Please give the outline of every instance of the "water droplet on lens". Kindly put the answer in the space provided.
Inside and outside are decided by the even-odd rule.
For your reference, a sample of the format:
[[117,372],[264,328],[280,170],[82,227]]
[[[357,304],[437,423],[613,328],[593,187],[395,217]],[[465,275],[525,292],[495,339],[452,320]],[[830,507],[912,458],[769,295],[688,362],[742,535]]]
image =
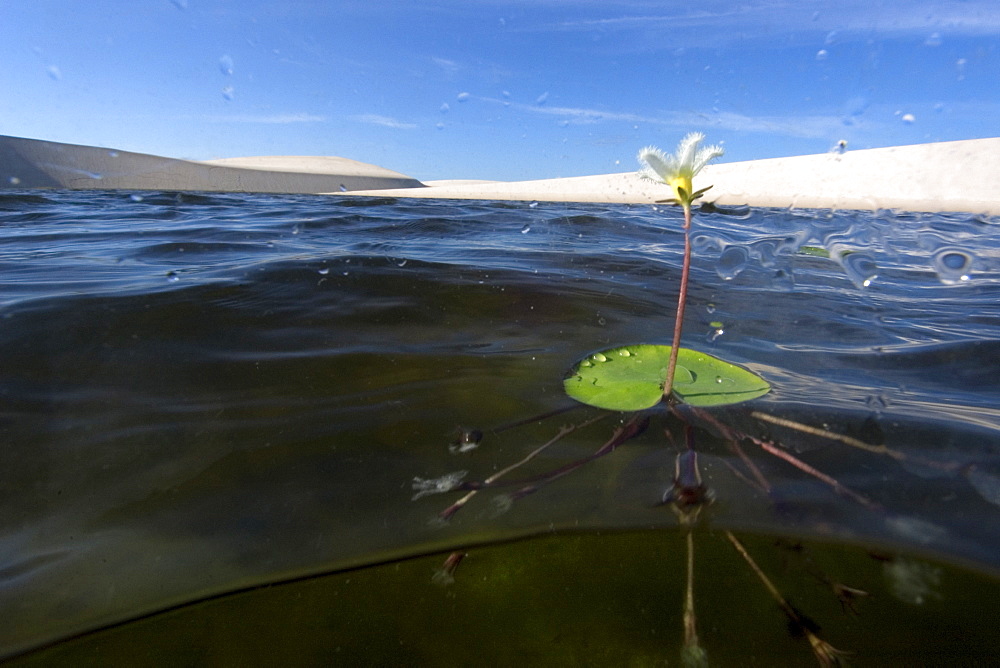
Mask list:
[[857,287],[868,287],[878,274],[878,267],[872,258],[864,252],[852,252],[840,256],[839,261],[848,276]]
[[888,401],[882,394],[875,394],[867,396],[866,400],[866,406],[870,409],[876,412],[879,412],[885,409],[888,405]]
[[980,465],[976,465],[969,468],[966,474],[968,480],[979,494],[986,500],[995,505],[1000,506],[1000,477],[985,470]]
[[15,176],[11,176],[8,180],[11,185],[19,185],[21,181],[20,180],[19,178]]
[[957,284],[969,280],[974,258],[969,252],[956,248],[942,248],[936,252],[932,258],[932,262],[934,269],[942,283],[949,284]]
[[749,254],[746,248],[739,246],[728,246],[722,253],[718,259],[716,269],[719,276],[725,280],[730,280],[734,278],[745,269],[749,258]]
[[520,233],[525,234],[529,232],[530,232],[531,228],[529,224],[525,224],[522,228]]
[[229,76],[234,73],[234,63],[232,57],[228,55],[223,55],[220,59],[218,65],[220,70],[223,75]]

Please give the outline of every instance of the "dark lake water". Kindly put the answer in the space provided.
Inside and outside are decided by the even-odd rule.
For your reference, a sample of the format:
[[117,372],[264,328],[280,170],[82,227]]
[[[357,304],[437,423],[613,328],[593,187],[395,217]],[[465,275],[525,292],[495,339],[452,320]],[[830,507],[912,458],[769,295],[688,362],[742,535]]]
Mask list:
[[[561,382],[573,362],[600,348],[635,343],[669,343],[683,243],[679,211],[648,206],[424,201],[407,199],[221,194],[8,191],[0,195],[0,472],[0,658],[63,638],[198,601],[201,617],[182,628],[267,609],[256,634],[296,619],[313,640],[320,635],[288,601],[253,604],[256,586],[336,573],[339,596],[346,580],[367,583],[347,609],[403,635],[398,618],[363,607],[397,596],[397,615],[438,620],[424,590],[410,603],[397,589],[379,590],[408,567],[422,588],[449,549],[480,545],[481,566],[506,604],[455,583],[444,596],[466,621],[485,605],[533,615],[533,629],[608,603],[609,559],[623,565],[621,594],[649,596],[635,623],[660,628],[656,644],[671,662],[679,655],[681,621],[651,622],[659,605],[680,619],[684,534],[673,511],[658,504],[672,480],[686,420],[693,426],[701,473],[716,496],[697,529],[702,617],[718,619],[700,633],[711,656],[743,657],[721,612],[734,609],[733,587],[746,587],[774,631],[806,664],[813,661],[807,645],[787,634],[781,613],[749,569],[737,584],[724,578],[742,566],[723,532],[739,534],[804,599],[824,593],[817,565],[828,553],[883,593],[864,605],[884,605],[881,620],[912,615],[892,646],[913,651],[916,629],[960,621],[967,634],[955,642],[972,657],[995,650],[993,635],[975,631],[1000,568],[1000,219],[966,214],[762,210],[695,213],[693,278],[683,344],[745,366],[767,379],[774,389],[759,400],[701,415],[652,411],[649,429],[611,453],[515,501],[516,486],[483,491],[446,524],[435,519],[461,492],[415,497],[414,481],[465,471],[465,480],[482,480],[531,452],[566,426],[601,414],[585,407],[506,430],[498,427],[571,406]],[[509,479],[530,479],[595,452],[626,417],[613,415],[566,436]],[[827,612],[859,639],[845,642],[854,652],[890,637],[832,601]],[[572,585],[588,600],[555,600],[550,608],[513,605],[515,593]],[[766,419],[771,416],[842,434],[889,450],[875,453]],[[774,444],[854,492],[854,497],[760,448],[759,441]],[[512,568],[547,555],[562,565],[545,579]],[[459,428],[483,430],[480,447],[452,453]],[[552,644],[521,626],[497,624],[514,642]],[[762,666],[786,649],[766,639],[752,650]],[[428,663],[426,655],[365,654],[372,661]],[[223,613],[205,602],[237,590],[239,607]],[[255,655],[249,640],[226,637],[231,656]],[[298,593],[329,614],[336,596]],[[745,435],[736,451],[714,420]],[[664,540],[664,570],[644,550]],[[549,552],[520,539],[545,534]],[[807,564],[798,580],[788,574],[789,560]],[[606,545],[601,568],[579,555],[599,552]],[[455,576],[476,568],[474,548]],[[134,627],[138,642],[154,617]]]

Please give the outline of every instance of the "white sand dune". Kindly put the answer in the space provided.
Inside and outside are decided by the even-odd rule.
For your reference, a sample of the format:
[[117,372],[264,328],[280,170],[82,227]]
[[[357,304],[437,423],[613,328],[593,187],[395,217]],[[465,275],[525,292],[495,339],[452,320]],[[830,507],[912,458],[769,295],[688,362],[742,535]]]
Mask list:
[[[695,187],[713,186],[702,200],[723,205],[747,204],[753,206],[811,208],[868,209],[885,208],[933,212],[947,211],[1000,214],[1000,137],[782,158],[708,165],[696,178]],[[665,185],[647,181],[631,173],[516,182],[426,182],[427,188],[415,190],[397,189],[349,193],[353,195],[385,195],[422,198],[630,203],[649,203],[671,196]]]
[[[454,199],[548,201],[611,203],[651,203],[671,196],[664,185],[641,179],[635,172],[591,176],[512,182],[465,180],[421,181],[388,169],[339,157],[307,156],[268,156],[189,161],[102,148],[0,136],[0,188],[43,188],[177,190],[228,192],[311,193]],[[838,209],[895,209],[932,212],[949,211],[1000,215],[1000,137],[709,165],[695,180],[696,187],[713,186],[702,201],[728,205]]]
[[114,149],[5,136],[0,136],[0,189],[49,188],[119,190],[151,190],[273,193],[315,193],[378,188],[422,188],[423,184],[415,179],[381,167],[339,157],[281,156],[236,158],[208,161],[190,161]]

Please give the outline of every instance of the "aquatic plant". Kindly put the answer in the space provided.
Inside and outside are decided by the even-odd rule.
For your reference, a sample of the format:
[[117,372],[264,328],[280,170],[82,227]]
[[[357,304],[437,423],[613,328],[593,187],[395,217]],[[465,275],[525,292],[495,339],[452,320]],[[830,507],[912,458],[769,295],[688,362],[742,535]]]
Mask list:
[[698,147],[705,135],[699,133],[689,133],[681,141],[675,154],[667,156],[656,147],[649,146],[639,152],[638,159],[642,165],[640,176],[650,180],[658,180],[670,186],[674,192],[674,198],[661,201],[678,204],[683,207],[684,217],[683,226],[685,241],[681,281],[679,288],[673,337],[663,390],[663,397],[669,397],[672,390],[680,344],[690,269],[691,247],[690,231],[692,215],[691,208],[694,201],[702,196],[712,185],[697,191],[693,191],[693,179],[710,161],[723,155],[724,151],[720,146]]
[[[649,345],[619,347],[594,353],[578,362],[565,381],[565,390],[570,397],[587,404],[606,409],[634,411],[649,408],[663,400],[680,400],[696,406],[722,405],[746,401],[766,394],[770,388],[767,382],[752,372],[704,353],[680,348],[691,264],[691,242],[692,204],[713,186],[693,191],[693,179],[710,161],[723,155],[723,149],[718,146],[699,147],[705,136],[700,133],[689,133],[681,141],[675,153],[670,155],[651,145],[638,153],[641,177],[666,184],[672,189],[674,197],[657,202],[680,205],[683,210],[684,251],[671,346]],[[678,370],[678,359],[684,360]]]
[[[680,347],[691,263],[692,206],[711,186],[694,190],[693,179],[709,161],[722,155],[721,147],[698,148],[704,136],[694,132],[684,138],[673,156],[648,146],[639,153],[642,176],[670,186],[673,196],[658,202],[679,205],[683,211],[684,250],[671,345],[644,343],[617,346],[586,354],[570,368],[563,381],[566,394],[580,404],[489,430],[494,434],[566,412],[582,404],[605,411],[575,423],[562,426],[555,435],[516,462],[480,480],[464,480],[465,471],[434,480],[413,479],[414,499],[437,492],[464,491],[464,495],[439,513],[436,521],[447,522],[482,490],[504,491],[495,501],[497,511],[504,512],[517,501],[605,455],[646,431],[653,417],[663,417],[667,422],[664,432],[671,443],[679,425],[684,432],[683,444],[677,444],[674,476],[660,503],[673,511],[686,534],[687,565],[681,658],[683,665],[706,665],[707,655],[699,640],[694,602],[694,528],[700,524],[715,495],[702,481],[696,446],[698,435],[720,438],[743,466],[727,464],[734,474],[765,497],[772,498],[773,486],[743,448],[755,446],[829,487],[837,495],[881,517],[889,516],[884,506],[802,460],[770,433],[774,428],[799,437],[815,437],[942,474],[963,474],[975,486],[979,470],[968,463],[927,458],[753,409],[721,414],[714,409],[759,398],[770,391],[770,384],[752,371],[699,351]],[[807,639],[814,657],[822,666],[842,663],[845,654],[820,637],[817,626],[786,599],[736,535],[725,530],[724,536],[746,563],[784,615],[794,636]],[[512,481],[506,477],[567,436],[616,414],[620,415],[611,435],[591,454],[549,471]],[[866,591],[817,574],[846,611],[868,595]],[[465,428],[450,448],[454,454],[475,450],[484,432]]]

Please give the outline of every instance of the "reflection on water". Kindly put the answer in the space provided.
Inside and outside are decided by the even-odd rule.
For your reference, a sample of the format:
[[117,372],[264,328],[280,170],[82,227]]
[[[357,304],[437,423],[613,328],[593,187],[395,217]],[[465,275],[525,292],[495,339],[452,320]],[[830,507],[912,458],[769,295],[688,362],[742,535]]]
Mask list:
[[[481,481],[553,437],[562,424],[587,420],[590,408],[497,433],[491,428],[566,407],[562,375],[583,354],[614,345],[668,342],[682,243],[677,212],[644,206],[436,202],[291,196],[31,192],[0,196],[0,348],[4,357],[0,504],[0,652],[8,655],[72,633],[255,584],[553,530],[677,527],[676,516],[658,504],[673,478],[676,450],[664,433],[671,421],[658,413],[644,435],[498,513],[489,493],[440,527],[432,519],[454,499],[434,495],[413,501],[412,478],[434,479],[462,469]],[[701,473],[718,500],[705,514],[706,527],[860,542],[880,553],[942,558],[995,573],[1000,567],[1000,430],[1000,319],[996,221],[978,216],[761,210],[745,215],[699,214],[686,344],[750,367],[775,388],[760,400],[716,414],[746,434],[787,444],[794,454],[885,508],[874,513],[761,449],[746,452],[770,483],[771,493],[747,484],[734,454],[717,432],[704,424],[698,438]],[[571,434],[533,460],[528,476],[592,454],[621,418],[614,416]],[[761,422],[752,410],[892,447],[908,456],[901,461]],[[942,249],[960,249],[970,259],[960,280],[942,274]],[[453,448],[460,427],[484,431],[477,448]],[[701,593],[698,616],[711,616],[725,596]],[[848,272],[851,258],[876,275],[865,288]],[[796,244],[823,249],[830,257],[796,253]],[[922,605],[956,605],[946,591]],[[677,615],[676,597],[665,595],[663,614]],[[957,463],[950,471],[926,466],[925,460]],[[585,571],[565,570],[564,587]],[[708,554],[734,552],[720,541]]]

